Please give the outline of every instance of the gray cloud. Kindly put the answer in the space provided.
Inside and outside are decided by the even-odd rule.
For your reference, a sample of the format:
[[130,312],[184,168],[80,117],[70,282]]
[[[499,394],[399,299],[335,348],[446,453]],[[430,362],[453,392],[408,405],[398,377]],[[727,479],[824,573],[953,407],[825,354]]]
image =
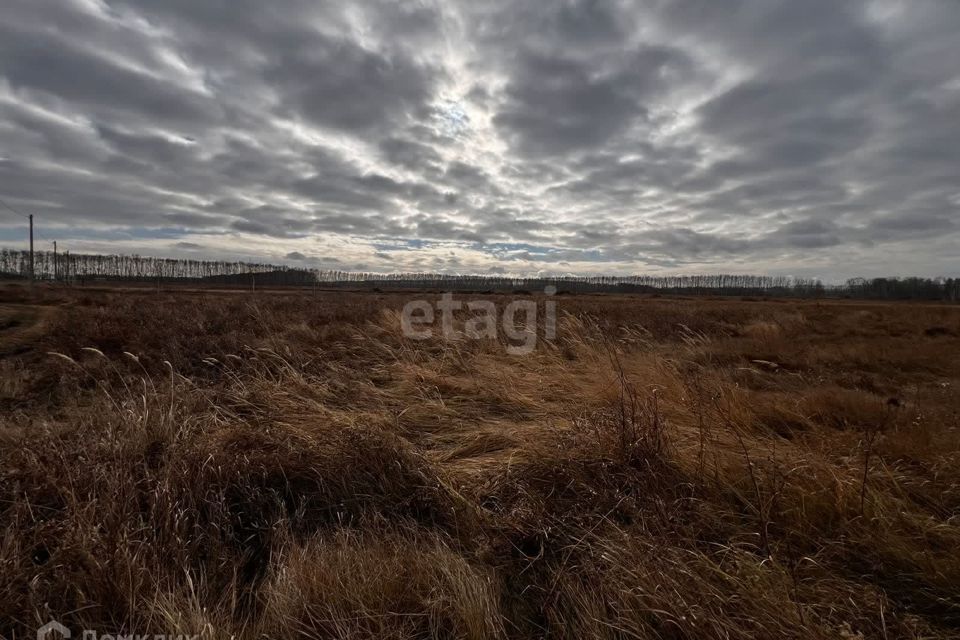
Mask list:
[[319,125],[366,133],[373,129],[387,130],[405,122],[408,117],[421,117],[425,114],[436,83],[443,71],[417,62],[403,53],[395,52],[391,54],[367,50],[358,43],[347,39],[327,37],[316,32],[301,35],[300,41],[270,62],[264,71],[270,85],[284,97],[282,112],[293,118],[304,117]]
[[[342,2],[223,0],[10,1],[0,25],[0,197],[37,215],[40,227],[75,249],[178,251],[338,264],[343,268],[610,272],[751,270],[835,277],[911,271],[926,275],[956,272],[956,246],[960,237],[960,79],[956,74],[960,7],[940,0],[854,2],[766,0],[707,1],[560,0],[532,3],[445,0]],[[3,215],[0,225],[20,224]]]
[[680,75],[691,66],[682,51],[666,47],[644,46],[637,50],[596,59],[579,60],[566,57],[562,42],[558,42],[556,50],[548,53],[524,52],[519,55],[505,94],[505,101],[493,121],[522,152],[547,154],[581,150],[592,150],[603,145],[613,136],[624,132],[632,125],[649,124],[650,110],[647,105],[657,91],[666,88],[668,77]]

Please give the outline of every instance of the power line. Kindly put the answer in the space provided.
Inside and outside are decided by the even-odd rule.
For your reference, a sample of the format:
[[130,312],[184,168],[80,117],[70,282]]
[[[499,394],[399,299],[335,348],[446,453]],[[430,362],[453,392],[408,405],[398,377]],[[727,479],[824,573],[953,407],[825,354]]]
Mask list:
[[30,219],[28,215],[24,214],[11,206],[1,199],[0,200],[0,205],[1,205],[10,211],[26,219]]
[[[0,209],[0,215],[8,216],[10,220],[14,220],[14,214],[8,211],[6,211],[2,209]],[[26,216],[24,217],[28,220],[30,218]]]
[[9,212],[0,209],[0,214],[7,216],[9,216],[9,219],[12,220],[14,219],[12,214]]
[[[0,199],[0,204],[11,212],[24,218],[24,219],[29,220],[30,216],[21,212],[8,204],[4,200]],[[46,242],[54,242],[47,237],[39,229],[35,227],[34,234],[37,238]]]
[[[10,205],[2,199],[0,199],[0,204],[9,211],[29,221],[30,229],[30,247],[29,251],[30,255],[30,269],[29,267],[31,282],[34,278],[34,241],[35,237],[41,240],[52,244],[54,248],[54,255],[56,258],[57,252],[57,242],[48,238],[37,229],[34,224],[34,216],[25,214]],[[57,267],[57,262],[55,258],[55,271]]]
[[51,240],[43,233],[42,234],[40,230],[36,224],[35,220],[34,234],[38,240],[46,242],[54,242]]

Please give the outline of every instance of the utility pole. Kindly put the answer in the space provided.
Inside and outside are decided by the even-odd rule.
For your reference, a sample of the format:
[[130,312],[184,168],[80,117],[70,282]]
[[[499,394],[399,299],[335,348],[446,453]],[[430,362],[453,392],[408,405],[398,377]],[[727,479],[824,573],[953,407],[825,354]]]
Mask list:
[[29,262],[29,277],[32,284],[35,278],[34,265],[34,242],[33,219],[33,214],[29,214],[29,243],[30,247]]
[[54,282],[57,282],[59,279],[58,260],[57,245],[57,241],[53,241],[54,265]]

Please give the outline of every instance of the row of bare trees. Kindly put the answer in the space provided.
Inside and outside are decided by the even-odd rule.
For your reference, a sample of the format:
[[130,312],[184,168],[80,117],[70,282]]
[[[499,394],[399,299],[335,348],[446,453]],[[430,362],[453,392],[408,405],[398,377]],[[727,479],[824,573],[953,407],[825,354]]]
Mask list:
[[[491,275],[461,275],[418,273],[414,274],[354,274],[350,281],[375,282],[379,288],[417,288],[442,289],[454,286],[460,290],[518,290],[541,291],[548,286],[554,286],[559,291],[582,293],[589,292],[681,292],[693,294],[723,292],[735,295],[816,295],[824,290],[822,284],[818,280],[773,276],[734,275],[648,276],[570,276],[525,278]],[[333,282],[344,282],[339,278],[334,278]]]
[[[214,261],[162,258],[126,255],[75,254],[40,251],[34,253],[34,274],[37,279],[82,282],[94,280],[148,281],[161,280],[183,280],[187,281],[220,280],[228,282],[230,278],[253,274],[264,274],[291,273],[291,284],[301,284],[306,279],[314,281],[315,277],[304,278],[306,271],[263,263],[253,263],[237,261]],[[29,252],[3,249],[0,253],[0,274],[29,277]]]
[[[521,278],[498,275],[467,275],[420,273],[383,274],[334,270],[310,270],[260,263],[159,258],[134,255],[58,254],[41,250],[34,255],[35,278],[83,284],[95,280],[184,282],[245,285],[250,284],[295,286],[318,285],[349,288],[484,291],[542,291],[549,286],[557,287],[558,292],[585,293],[589,292],[666,293],[755,296],[839,297],[960,301],[960,279],[898,278],[852,279],[841,285],[827,286],[818,280],[780,276],[735,275],[729,274],[672,276],[567,276],[543,278]],[[0,253],[0,276],[29,277],[29,251],[2,249]]]
[[941,300],[953,302],[960,301],[960,278],[929,278],[907,277],[905,278],[877,278],[869,279],[859,278],[848,280],[842,288],[844,294],[850,297],[877,299],[900,299]]

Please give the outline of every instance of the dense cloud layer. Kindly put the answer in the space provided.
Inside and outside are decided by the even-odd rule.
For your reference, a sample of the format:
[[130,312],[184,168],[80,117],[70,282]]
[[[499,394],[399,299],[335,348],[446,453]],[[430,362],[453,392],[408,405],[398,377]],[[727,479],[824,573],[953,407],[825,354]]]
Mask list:
[[[348,269],[588,273],[748,271],[839,277],[896,273],[957,274],[960,240],[960,5],[944,0],[841,2],[831,0],[633,1],[629,0],[350,2],[229,0],[9,0],[0,23],[0,198],[18,210],[36,213],[41,237],[78,250],[265,259]],[[5,210],[0,217],[0,242],[22,245],[22,220]]]

